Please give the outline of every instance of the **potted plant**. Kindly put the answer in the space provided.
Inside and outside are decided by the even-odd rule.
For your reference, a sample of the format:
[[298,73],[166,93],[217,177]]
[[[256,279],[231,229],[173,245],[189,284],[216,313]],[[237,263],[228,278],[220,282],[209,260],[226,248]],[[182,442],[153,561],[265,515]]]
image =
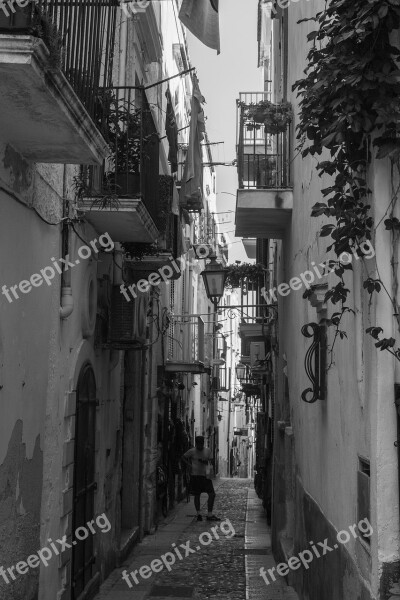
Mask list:
[[132,242],[122,242],[122,247],[125,253],[126,258],[140,262],[146,256],[158,256],[162,250],[157,244],[146,243]]
[[293,118],[293,112],[291,104],[287,102],[283,102],[276,105],[270,103],[270,105],[265,107],[264,112],[264,124],[266,133],[275,134],[282,133],[286,131],[289,124]]
[[110,209],[114,208],[117,209],[121,206],[119,200],[114,188],[111,188],[107,182],[102,187],[101,193],[99,194],[94,193],[90,178],[90,174],[87,168],[83,168],[79,174],[73,178],[73,184],[75,192],[75,196],[78,203],[84,201],[85,198],[94,198],[89,209],[97,208],[102,209]]
[[29,2],[27,5],[21,6],[14,1],[12,7],[4,7],[2,11],[0,5],[0,33],[27,33],[43,40],[49,51],[49,63],[50,67],[56,69],[61,68],[63,60],[63,47],[64,45],[62,36],[50,13],[42,6],[38,6],[36,1]]
[[277,104],[275,104],[269,101],[261,101],[256,104],[252,103],[250,104],[238,103],[242,107],[244,119],[260,124],[264,124],[266,133],[275,134],[285,132],[289,123],[293,120],[293,110],[291,104],[288,102],[284,102]]
[[225,285],[229,288],[243,288],[244,284],[249,283],[259,284],[264,282],[264,275],[266,271],[265,267],[261,264],[242,263],[240,264],[232,264],[227,266],[228,272]]
[[106,189],[113,187],[117,196],[137,196],[141,191],[141,181],[140,174],[142,142],[141,137],[141,126],[142,110],[133,107],[131,102],[117,98],[113,95],[109,95],[103,102],[105,127],[104,134],[112,152],[108,159],[109,170],[104,171],[104,185]]

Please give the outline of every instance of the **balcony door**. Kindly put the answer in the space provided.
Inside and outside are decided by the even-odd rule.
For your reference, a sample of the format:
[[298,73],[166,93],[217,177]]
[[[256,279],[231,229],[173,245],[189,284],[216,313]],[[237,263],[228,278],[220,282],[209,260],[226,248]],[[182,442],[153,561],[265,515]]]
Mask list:
[[[89,364],[82,369],[78,380],[76,400],[75,458],[74,467],[74,494],[73,517],[73,533],[78,527],[83,527],[94,518],[94,496],[97,485],[95,479],[95,430],[96,408],[96,387],[93,369]],[[94,566],[95,560],[93,535],[89,535],[86,539],[78,542],[72,549],[72,599],[77,600],[82,594],[94,575]]]

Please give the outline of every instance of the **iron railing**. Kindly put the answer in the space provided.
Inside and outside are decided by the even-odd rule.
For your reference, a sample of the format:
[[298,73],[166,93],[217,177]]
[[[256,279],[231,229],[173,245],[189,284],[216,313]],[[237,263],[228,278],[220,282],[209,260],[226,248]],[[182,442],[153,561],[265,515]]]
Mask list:
[[90,190],[90,195],[111,198],[140,198],[157,226],[162,226],[162,216],[160,208],[160,189],[159,162],[160,140],[150,107],[143,90],[133,87],[112,87],[101,91],[99,95],[102,107],[99,126],[111,149],[111,154],[104,162],[102,167],[89,167],[88,186]]
[[111,85],[111,80],[116,28],[117,0],[37,0],[21,8],[14,2],[4,5],[0,13],[0,34],[27,34],[43,39],[50,53],[49,58],[52,66],[60,68],[92,118],[97,121],[100,108],[98,93],[99,89]]
[[174,361],[174,360],[192,362],[204,362],[205,358],[205,350],[208,345],[205,340],[205,323],[201,317],[194,315],[174,315],[171,319],[168,335],[172,342],[169,346],[167,360]]
[[271,92],[248,92],[241,93],[238,104],[237,125],[237,148],[239,189],[254,189],[285,188],[290,185],[290,168],[289,153],[290,143],[289,136],[289,125],[284,132],[272,134],[266,133],[264,124],[253,116],[249,116],[249,108],[256,106],[258,103],[270,101]]

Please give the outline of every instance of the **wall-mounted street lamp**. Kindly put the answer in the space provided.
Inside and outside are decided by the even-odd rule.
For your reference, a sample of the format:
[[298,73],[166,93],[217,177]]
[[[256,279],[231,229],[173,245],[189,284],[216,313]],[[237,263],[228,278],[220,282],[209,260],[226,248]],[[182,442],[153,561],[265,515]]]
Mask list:
[[223,296],[224,292],[225,284],[228,272],[228,269],[223,267],[220,263],[218,263],[215,256],[212,255],[210,264],[207,264],[205,270],[201,274],[203,278],[205,288],[207,296],[213,303],[216,310],[219,302]]
[[246,365],[242,364],[243,363],[238,363],[236,366],[236,375],[238,380],[245,380],[247,376],[246,370]]

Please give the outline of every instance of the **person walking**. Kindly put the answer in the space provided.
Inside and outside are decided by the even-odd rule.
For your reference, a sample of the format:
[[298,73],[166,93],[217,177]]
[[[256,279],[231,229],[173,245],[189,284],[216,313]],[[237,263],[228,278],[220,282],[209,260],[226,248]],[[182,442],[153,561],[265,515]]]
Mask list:
[[201,493],[208,493],[208,508],[207,521],[218,521],[222,520],[213,514],[213,509],[216,495],[214,489],[212,481],[209,477],[209,472],[210,466],[213,462],[210,449],[204,447],[204,436],[196,436],[195,441],[195,448],[189,449],[182,457],[182,461],[191,469],[190,491],[194,496],[194,502],[197,513],[197,521],[202,521],[203,519],[200,508],[200,499]]

